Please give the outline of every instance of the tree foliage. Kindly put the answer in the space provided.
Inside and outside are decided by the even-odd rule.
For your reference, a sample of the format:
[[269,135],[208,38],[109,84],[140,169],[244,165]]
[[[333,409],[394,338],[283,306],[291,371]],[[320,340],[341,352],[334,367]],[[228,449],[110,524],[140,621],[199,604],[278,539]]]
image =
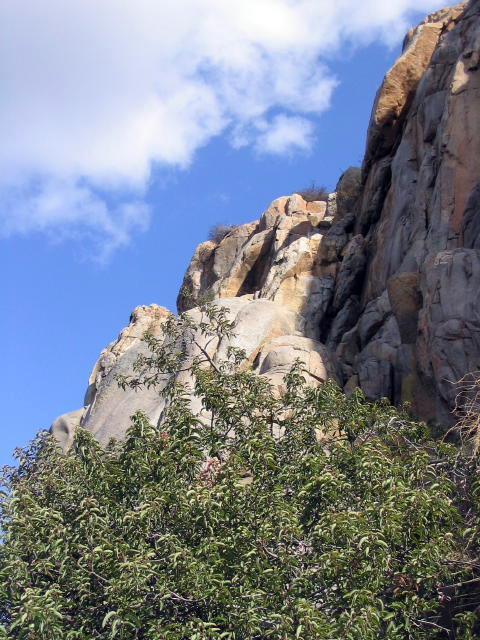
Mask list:
[[208,340],[234,330],[221,310],[207,304],[203,309],[206,318],[195,324],[187,314],[165,323],[165,341],[146,336],[152,355],[136,364],[138,376],[118,381],[123,385],[159,384],[160,378],[188,367],[204,410],[200,416],[192,413],[188,389],[174,382],[164,387],[169,400],[159,425],[152,425],[143,413],[134,414],[126,439],[102,448],[91,434],[79,428],[72,448],[64,455],[51,435],[43,433],[18,454],[18,467],[4,469],[3,481],[6,489],[1,505],[3,540],[0,550],[0,638],[28,640],[177,640],[224,639],[415,640],[449,638],[468,640],[478,637],[479,566],[478,547],[480,485],[476,463],[448,444],[432,441],[425,426],[414,422],[385,403],[367,403],[359,392],[346,398],[332,382],[315,389],[307,386],[297,363],[285,380],[286,392],[280,397],[272,393],[267,381],[246,369],[240,352],[231,350],[227,361],[211,363],[206,351],[192,360],[184,343],[200,335]]

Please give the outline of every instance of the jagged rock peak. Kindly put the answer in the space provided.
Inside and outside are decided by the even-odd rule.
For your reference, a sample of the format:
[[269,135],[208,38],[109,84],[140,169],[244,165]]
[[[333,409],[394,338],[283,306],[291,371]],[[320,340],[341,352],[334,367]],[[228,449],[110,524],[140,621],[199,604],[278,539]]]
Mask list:
[[[372,397],[386,396],[397,402],[408,400],[421,418],[451,423],[458,379],[468,372],[480,367],[480,297],[472,292],[480,286],[478,275],[479,255],[480,105],[480,3],[476,1],[458,5],[433,14],[416,29],[406,50],[388,73],[377,97],[369,129],[366,156],[363,165],[363,191],[357,206],[355,232],[364,235],[367,261],[361,296],[362,313],[354,331],[343,338],[341,349],[358,349],[350,374]],[[367,344],[361,340],[361,325],[374,318],[374,333]],[[412,78],[408,91],[393,79],[408,76],[412,69]],[[388,104],[399,105],[399,118],[388,116]]]
[[358,198],[360,186],[360,169],[350,168],[342,175],[335,192],[327,195],[324,200],[307,202],[300,194],[276,198],[263,213],[258,221],[235,227],[218,243],[208,241],[198,246],[188,267],[177,302],[179,312],[195,307],[199,299],[207,295],[217,298],[244,296],[272,300],[304,316],[309,337],[318,338],[320,334],[321,316],[328,311],[340,258],[347,241],[347,229],[352,226],[353,215],[350,209]]
[[402,54],[387,73],[377,93],[373,107],[368,132],[366,150],[363,165],[364,173],[367,173],[373,161],[386,155],[394,146],[397,141],[416,89],[428,66],[441,37],[453,28],[468,4],[464,2],[451,7],[442,9],[427,16],[419,25],[410,29],[405,37]]

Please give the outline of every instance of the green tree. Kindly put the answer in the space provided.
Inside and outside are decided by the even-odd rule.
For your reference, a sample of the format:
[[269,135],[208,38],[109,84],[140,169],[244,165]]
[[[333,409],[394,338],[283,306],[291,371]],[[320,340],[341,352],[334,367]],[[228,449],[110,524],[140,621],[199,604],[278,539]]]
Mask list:
[[[4,469],[5,492],[1,503],[0,590],[0,637],[25,640],[149,640],[249,639],[389,640],[449,638],[468,640],[478,637],[479,566],[477,541],[480,488],[477,463],[449,445],[431,440],[426,428],[384,403],[367,403],[359,392],[347,397],[331,382],[315,389],[306,385],[298,363],[286,377],[283,397],[274,396],[268,382],[245,368],[240,351],[231,350],[227,361],[212,363],[205,348],[192,357],[190,347],[234,331],[223,310],[206,303],[197,323],[188,314],[167,321],[163,341],[146,335],[151,354],[138,360],[133,377],[119,379],[120,385],[163,385],[168,402],[159,426],[152,425],[143,413],[134,414],[126,439],[102,448],[89,432],[79,429],[71,449],[63,455],[51,435],[42,432],[27,448],[18,452],[18,467]],[[202,416],[192,414],[188,388],[180,386],[171,374],[191,370],[194,389],[204,406]]]

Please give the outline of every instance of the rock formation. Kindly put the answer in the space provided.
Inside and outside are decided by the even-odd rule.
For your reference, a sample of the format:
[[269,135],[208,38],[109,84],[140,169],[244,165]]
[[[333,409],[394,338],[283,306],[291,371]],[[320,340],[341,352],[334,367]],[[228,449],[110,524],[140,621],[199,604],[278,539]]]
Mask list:
[[[187,270],[177,306],[180,312],[194,308],[198,299],[207,294],[219,300],[236,322],[234,345],[244,348],[255,371],[281,386],[281,377],[297,356],[304,362],[312,385],[334,376],[347,392],[359,385],[370,400],[385,396],[395,403],[408,401],[419,418],[449,425],[457,388],[454,383],[467,372],[480,369],[480,70],[480,3],[472,1],[433,13],[407,34],[402,55],[387,74],[376,96],[368,131],[366,153],[361,169],[347,169],[326,201],[306,202],[299,193],[276,199],[257,221],[234,228],[219,243],[205,242],[197,248]],[[140,337],[146,329],[155,334],[169,311],[155,305],[135,309],[129,327],[103,351],[90,379],[84,409],[60,417],[51,428],[66,445],[79,422],[103,441],[124,434],[130,413],[141,407],[156,421],[164,408],[157,391],[122,392],[114,381],[115,373],[126,372],[144,347]],[[227,345],[220,342],[213,347],[212,358],[222,357]]]
[[[216,303],[227,310],[228,315],[235,323],[235,335],[230,338],[217,339],[209,343],[199,335],[195,336],[200,347],[207,349],[209,357],[215,362],[226,358],[228,346],[243,349],[254,370],[269,379],[273,387],[281,389],[284,374],[288,372],[295,358],[300,360],[305,368],[307,382],[313,385],[321,384],[331,377],[342,380],[334,359],[323,344],[305,336],[305,320],[302,315],[275,302],[246,295],[241,297],[221,299]],[[91,374],[83,409],[58,417],[51,429],[65,448],[69,447],[75,427],[80,424],[89,430],[105,445],[111,437],[121,438],[130,424],[130,417],[133,412],[140,409],[146,412],[152,421],[158,421],[165,406],[164,399],[157,388],[121,389],[116,380],[116,374],[131,374],[133,364],[138,355],[148,351],[141,337],[146,330],[158,337],[161,332],[161,325],[171,313],[167,309],[153,305],[149,307],[137,307],[132,314],[130,325],[121,332],[120,336],[103,350]],[[192,410],[201,417],[202,410],[200,401],[192,395]],[[198,347],[190,345],[189,355],[193,357],[201,352]],[[191,377],[185,372],[178,377],[179,382],[188,383]],[[190,313],[196,321],[200,321],[200,312],[194,308]]]

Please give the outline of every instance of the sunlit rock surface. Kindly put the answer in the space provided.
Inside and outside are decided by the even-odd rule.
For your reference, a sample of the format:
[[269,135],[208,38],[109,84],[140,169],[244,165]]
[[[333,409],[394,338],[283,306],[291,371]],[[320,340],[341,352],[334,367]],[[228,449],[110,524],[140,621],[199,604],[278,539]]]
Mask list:
[[[210,341],[198,334],[190,347],[189,356],[193,357],[200,354],[200,348],[206,349],[211,360],[215,363],[226,359],[228,348],[232,346],[245,351],[247,362],[255,371],[269,379],[274,387],[280,388],[283,383],[283,376],[297,359],[304,365],[307,382],[313,386],[323,383],[330,377],[339,378],[335,356],[320,343],[304,336],[305,320],[301,315],[277,303],[264,299],[252,300],[250,295],[234,298],[226,298],[216,303],[226,309],[228,318],[235,323],[234,336]],[[85,408],[59,417],[52,426],[53,431],[65,448],[69,446],[75,429],[79,424],[93,433],[101,443],[106,444],[112,438],[122,438],[130,424],[130,416],[137,410],[143,410],[155,424],[160,418],[165,405],[160,388],[123,389],[118,386],[116,375],[131,375],[133,363],[139,355],[147,353],[146,345],[142,340],[143,331],[147,330],[154,335],[161,336],[162,324],[169,313],[166,309],[154,305],[135,309],[130,325],[122,331],[118,339],[104,350],[94,367],[85,399]],[[187,371],[178,376],[178,381],[193,389],[192,379]],[[192,391],[192,408],[197,413],[201,413],[201,404]],[[188,311],[197,322],[201,319],[199,310],[195,309]]]

